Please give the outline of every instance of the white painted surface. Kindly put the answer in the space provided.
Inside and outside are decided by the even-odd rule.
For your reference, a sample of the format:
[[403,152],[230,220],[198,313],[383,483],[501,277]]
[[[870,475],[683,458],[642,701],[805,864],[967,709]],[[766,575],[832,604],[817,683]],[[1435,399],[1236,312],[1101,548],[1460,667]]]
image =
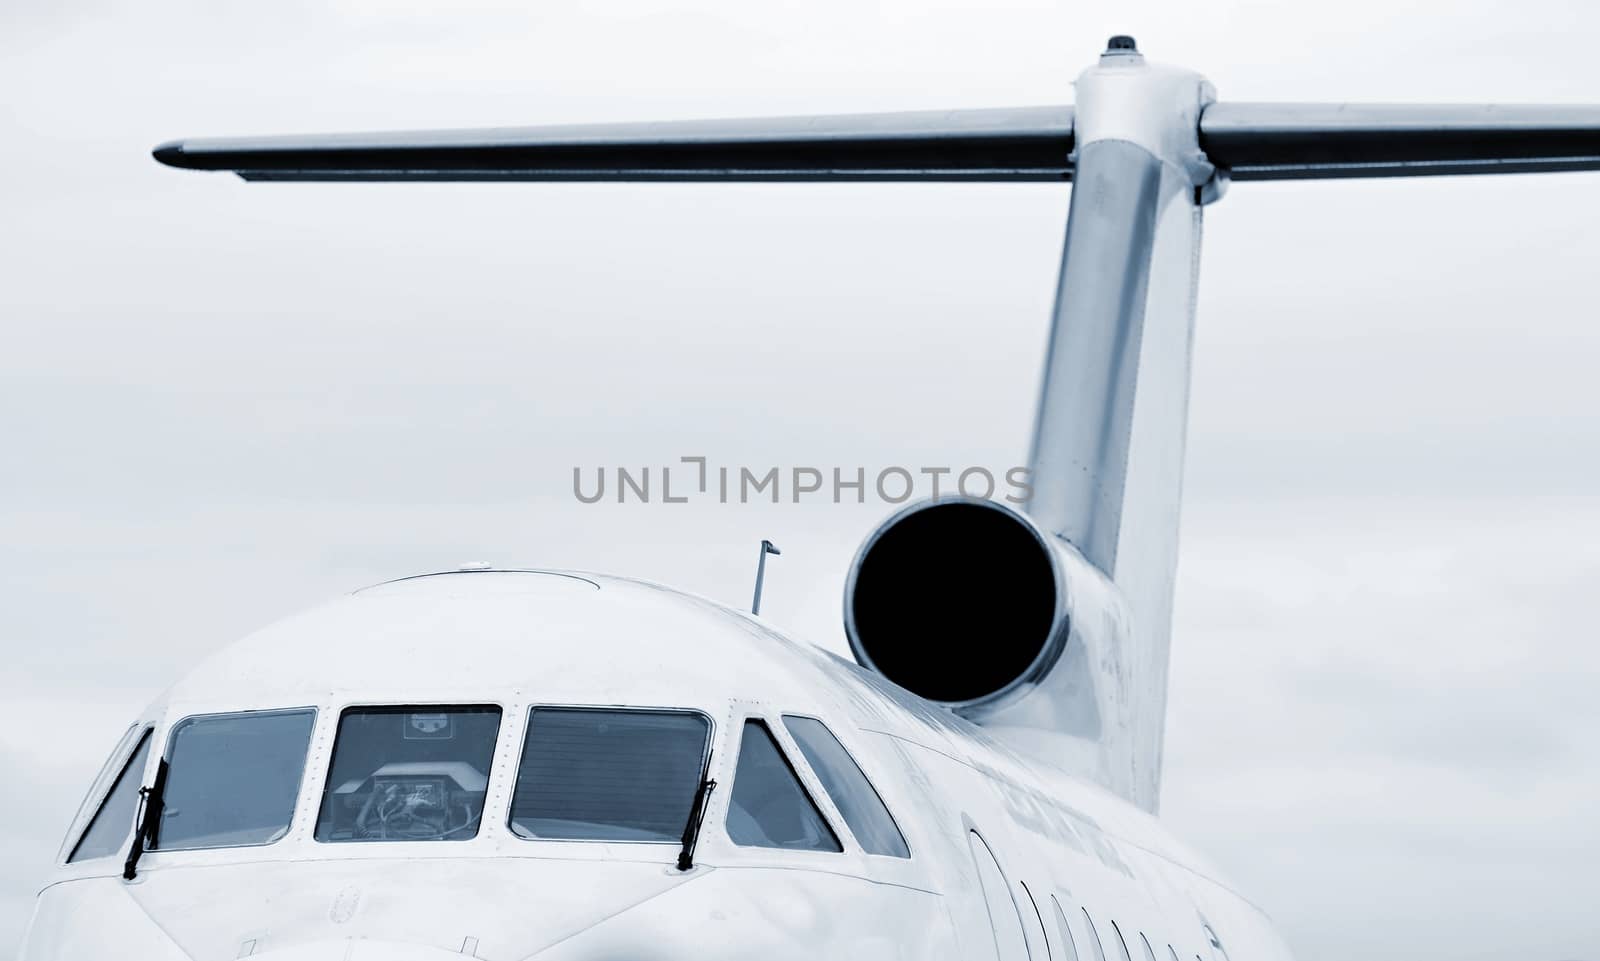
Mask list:
[[[147,853],[132,884],[120,880],[121,856],[62,866],[43,894],[21,961],[87,961],[113,950],[123,959],[232,957],[250,939],[266,958],[321,958],[339,942],[408,945],[386,956],[429,958],[476,937],[485,959],[626,957],[745,958],[962,959],[993,934],[967,835],[981,830],[1006,878],[1149,932],[1153,938],[1200,945],[1199,916],[1266,959],[1281,956],[1263,918],[1153,819],[1088,783],[1023,759],[977,728],[738,611],[642,582],[589,574],[487,571],[415,577],[364,590],[259,631],[201,663],[144,713],[160,744],[173,724],[192,714],[313,705],[319,713],[300,801],[288,836],[267,846]],[[840,853],[737,847],[722,832],[729,790],[713,792],[693,870],[676,871],[677,845],[526,840],[507,829],[509,792],[527,711],[540,703],[701,709],[716,719],[711,776],[729,786],[735,758],[729,742],[746,717],[764,718],[846,848]],[[461,842],[319,843],[312,838],[334,726],[347,705],[489,703],[504,709],[487,805],[478,836]],[[785,711],[822,718],[864,767],[900,824],[913,854],[909,860],[865,855],[781,725]],[[1013,904],[1010,925],[1016,946],[1024,943]]]

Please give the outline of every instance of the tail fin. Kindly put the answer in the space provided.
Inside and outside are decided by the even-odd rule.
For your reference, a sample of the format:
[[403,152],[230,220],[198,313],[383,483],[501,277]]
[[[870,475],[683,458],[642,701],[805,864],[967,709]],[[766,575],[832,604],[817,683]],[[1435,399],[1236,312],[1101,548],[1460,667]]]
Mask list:
[[[1115,38],[1105,56],[1079,78],[1076,106],[761,120],[179,141],[156,148],[156,159],[179,168],[234,171],[249,180],[1010,181],[1075,182],[1032,452],[1032,520],[1068,543],[1114,584],[1128,613],[1128,629],[1084,642],[1104,647],[1061,657],[1059,672],[1071,673],[1031,696],[1093,697],[1097,714],[1088,773],[1149,811],[1158,804],[1202,205],[1219,198],[1230,181],[1600,170],[1600,107],[1389,106],[1215,103],[1210,86],[1196,74],[1145,63],[1129,38]],[[1032,709],[1009,719],[1018,727],[1073,712]]]
[[1082,634],[1087,656],[1062,660],[1061,669],[1085,676],[1061,678],[1047,688],[1095,698],[1099,716],[1096,773],[1109,787],[1147,809],[1156,809],[1159,791],[1193,323],[1203,202],[1215,188],[1218,173],[1197,144],[1200,117],[1213,99],[1211,88],[1197,74],[1148,64],[1132,49],[1112,50],[1078,79],[1075,178],[1056,304],[1030,458],[1033,495],[1026,510],[1040,526],[1069,542],[1120,590],[1129,616],[1124,630],[1111,635]]

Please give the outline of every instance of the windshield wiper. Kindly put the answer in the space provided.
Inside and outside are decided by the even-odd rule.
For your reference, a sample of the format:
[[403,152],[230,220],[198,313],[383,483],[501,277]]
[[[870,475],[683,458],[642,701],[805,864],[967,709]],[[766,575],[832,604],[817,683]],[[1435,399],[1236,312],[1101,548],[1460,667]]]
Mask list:
[[123,878],[131,882],[137,876],[137,866],[147,847],[155,844],[164,805],[164,794],[168,777],[169,765],[167,759],[163,758],[159,761],[155,777],[150,787],[140,787],[141,810],[134,836],[124,867]]
[[697,790],[682,837],[682,845],[677,862],[678,871],[689,871],[693,865],[693,857],[709,797],[717,783],[714,779],[703,778]]

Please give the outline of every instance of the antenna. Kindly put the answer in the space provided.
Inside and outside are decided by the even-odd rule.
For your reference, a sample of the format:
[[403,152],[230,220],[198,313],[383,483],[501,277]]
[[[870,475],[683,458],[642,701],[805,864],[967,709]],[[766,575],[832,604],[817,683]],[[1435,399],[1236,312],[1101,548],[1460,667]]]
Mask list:
[[760,550],[758,558],[758,565],[751,611],[753,615],[759,615],[764,581],[764,573],[767,554],[781,555],[781,551],[769,540],[762,539]]

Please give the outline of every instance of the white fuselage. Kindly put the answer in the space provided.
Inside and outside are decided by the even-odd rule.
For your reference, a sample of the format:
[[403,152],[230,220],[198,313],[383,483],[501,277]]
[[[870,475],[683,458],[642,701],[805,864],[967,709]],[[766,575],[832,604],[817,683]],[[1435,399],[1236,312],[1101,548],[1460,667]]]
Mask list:
[[[627,579],[545,572],[462,572],[403,580],[369,589],[261,631],[216,655],[167,692],[138,721],[154,746],[137,778],[145,785],[184,719],[308,708],[306,761],[280,837],[145,854],[132,881],[122,880],[126,843],[110,855],[66,861],[110,785],[102,777],[63,848],[62,863],[40,895],[20,961],[170,961],[261,956],[278,959],[419,959],[463,955],[497,959],[885,959],[969,961],[1275,959],[1289,956],[1265,918],[1144,812],[1088,783],[1014,754],[980,729],[830,654],[787,638],[756,619],[695,597]],[[691,869],[678,871],[679,843],[530,839],[509,826],[531,708],[616,707],[690,712],[709,721],[709,797]],[[350,709],[395,706],[444,710],[453,705],[493,706],[501,719],[471,814],[472,836],[330,844],[317,820],[326,794],[356,787],[328,782],[341,716]],[[740,738],[748,719],[762,720],[843,850],[791,850],[734,843],[727,818],[737,793]],[[869,854],[785,725],[785,717],[813,718],[825,724],[868,778],[898,826],[910,857]],[[414,776],[427,767],[412,763],[376,772],[383,777]],[[184,774],[181,755],[172,764],[174,783]]]

